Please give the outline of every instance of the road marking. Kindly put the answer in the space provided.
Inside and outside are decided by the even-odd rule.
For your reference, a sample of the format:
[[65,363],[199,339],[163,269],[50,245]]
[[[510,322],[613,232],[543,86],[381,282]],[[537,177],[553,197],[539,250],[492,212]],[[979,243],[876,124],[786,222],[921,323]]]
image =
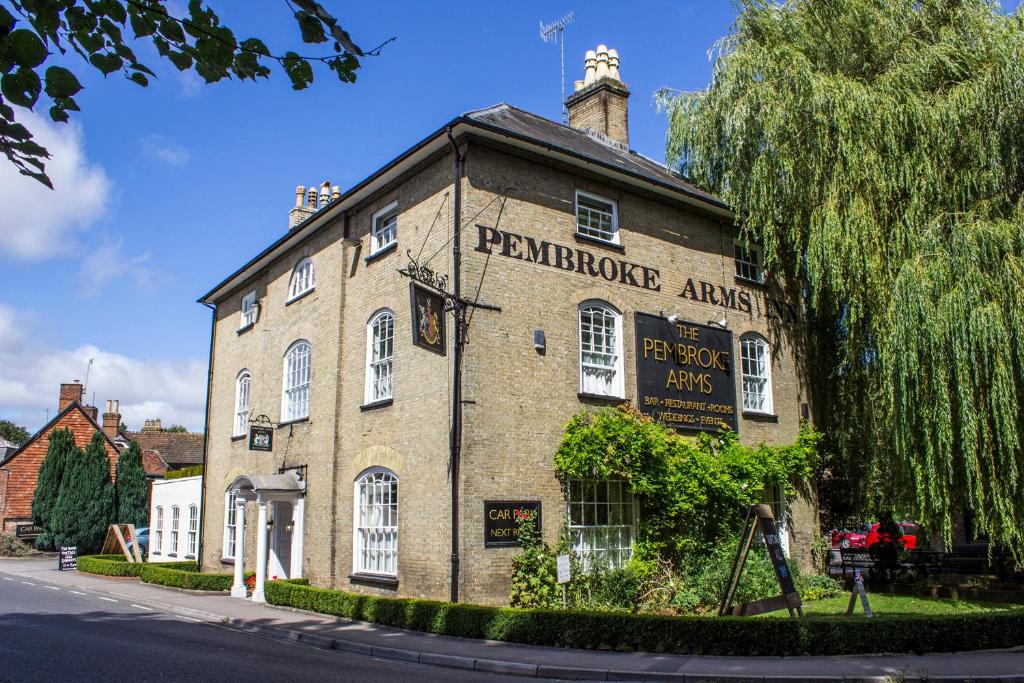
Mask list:
[[131,606],[137,608],[149,611],[153,611],[153,609],[152,608],[141,605],[135,604],[131,604]]
[[60,590],[60,588],[58,587],[46,585],[43,586],[43,587],[48,589],[55,590]]
[[176,615],[177,617],[178,618],[189,621],[199,623],[203,623],[201,620],[181,615]]
[[86,596],[87,594],[83,592],[72,590],[69,589],[69,592],[77,595]]
[[3,577],[3,580],[12,581],[13,583],[14,579],[7,577]]
[[21,583],[32,586],[35,586],[36,584],[26,581],[21,581]]
[[98,599],[111,602],[117,602],[117,600],[111,598],[100,596],[96,596]]

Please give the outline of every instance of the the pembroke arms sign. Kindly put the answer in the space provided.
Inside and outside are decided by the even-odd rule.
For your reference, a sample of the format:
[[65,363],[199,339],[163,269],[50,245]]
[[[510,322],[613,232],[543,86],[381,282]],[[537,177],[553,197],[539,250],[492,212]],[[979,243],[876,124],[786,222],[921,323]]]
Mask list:
[[[571,248],[563,245],[477,224],[479,241],[474,251],[490,255],[494,254],[513,259],[546,266],[619,284],[657,292],[662,292],[661,272],[655,268],[608,256],[599,256],[584,248]],[[789,323],[799,322],[799,312],[796,306],[769,296],[765,293],[710,283],[689,277],[678,296],[700,302],[732,309],[757,317]]]
[[637,405],[641,412],[677,428],[717,431],[723,426],[735,431],[737,426],[732,356],[732,335],[729,331],[690,322],[671,323],[667,318],[637,312],[635,316],[636,325]]

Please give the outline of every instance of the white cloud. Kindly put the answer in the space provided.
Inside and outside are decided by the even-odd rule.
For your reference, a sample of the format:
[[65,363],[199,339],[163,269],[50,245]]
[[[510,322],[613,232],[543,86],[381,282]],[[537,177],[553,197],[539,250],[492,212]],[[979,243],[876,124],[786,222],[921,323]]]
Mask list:
[[55,124],[30,111],[17,109],[17,119],[33,133],[36,141],[48,150],[51,157],[46,163],[46,171],[54,186],[54,190],[50,190],[35,180],[19,174],[15,166],[5,159],[0,159],[0,252],[21,259],[30,260],[73,254],[77,245],[76,235],[94,225],[106,212],[110,198],[111,183],[102,167],[89,162],[84,151],[82,129],[77,123]]
[[101,413],[107,399],[119,399],[122,419],[131,429],[139,429],[147,418],[161,418],[164,424],[183,424],[192,431],[200,431],[204,421],[206,381],[206,359],[169,360],[135,358],[87,344],[74,349],[54,349],[41,347],[38,334],[33,331],[33,318],[0,302],[0,367],[5,368],[0,375],[0,418],[11,419],[33,431],[44,425],[48,409],[51,419],[58,408],[59,385],[77,379],[84,381],[89,358],[95,359],[89,374],[86,402],[92,403],[94,394]]
[[180,168],[186,166],[190,159],[190,154],[187,149],[157,134],[151,134],[141,140],[141,147],[145,156],[168,165]]
[[150,258],[149,251],[133,257],[123,254],[123,240],[119,239],[105,242],[97,247],[91,248],[81,261],[78,277],[79,283],[78,295],[82,298],[94,298],[100,295],[107,284],[119,278],[129,278],[137,290],[150,291],[166,278],[147,265]]

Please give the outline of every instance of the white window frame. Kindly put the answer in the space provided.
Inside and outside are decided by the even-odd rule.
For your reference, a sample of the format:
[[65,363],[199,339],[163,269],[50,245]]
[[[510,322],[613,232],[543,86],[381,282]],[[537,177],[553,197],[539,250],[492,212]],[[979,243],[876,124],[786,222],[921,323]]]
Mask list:
[[592,558],[600,556],[613,568],[621,568],[630,560],[636,535],[639,510],[636,498],[629,489],[629,484],[625,480],[612,478],[608,479],[568,479],[566,492],[567,504],[566,513],[571,547],[585,568],[589,568]]
[[256,299],[256,291],[252,290],[241,298],[241,311],[240,330],[245,329],[253,325],[257,322],[259,308]]
[[[757,333],[749,332],[740,336],[740,353],[742,408],[743,412],[769,415],[773,414],[772,380],[770,347],[764,337]],[[749,372],[753,364],[763,364],[764,375]],[[755,358],[749,354],[750,347],[756,347],[761,355]],[[760,391],[752,391],[754,385],[760,385]]]
[[229,558],[233,559],[235,556],[235,545],[237,538],[237,498],[234,491],[227,491],[225,494],[225,514],[222,555],[223,558]]
[[179,506],[175,505],[171,507],[171,532],[170,536],[171,544],[170,546],[171,554],[177,555],[178,551],[180,516],[180,510]]
[[[584,394],[624,398],[623,341],[623,315],[617,308],[602,300],[588,300],[579,304],[577,313],[579,364],[579,391]],[[593,343],[593,326],[590,322],[590,348],[585,348],[586,332],[584,318],[587,313],[591,314],[596,309],[603,311],[605,316],[611,316],[614,321],[614,345],[611,365],[605,365],[585,360],[586,355],[608,355],[607,351],[598,350]],[[588,383],[587,375],[602,372],[614,371],[614,376],[608,386],[602,389],[596,388],[593,382]]]
[[291,302],[316,288],[316,276],[314,264],[311,258],[307,257],[299,261],[293,269],[289,284],[289,292],[287,302]]
[[763,253],[762,248],[754,244],[736,239],[734,243],[735,274],[738,279],[757,284],[765,284],[765,275],[763,263]]
[[[296,341],[289,347],[284,356],[283,371],[281,417],[281,422],[289,422],[304,419],[308,419],[310,411],[312,374],[312,344],[303,338]],[[306,348],[305,363],[302,366],[303,355],[300,349],[304,344]]]
[[762,502],[770,506],[774,517],[781,547],[788,558],[790,554],[788,527],[788,502],[784,484],[766,484],[763,489],[762,496]]
[[[610,198],[576,189],[575,196],[575,207],[576,229],[577,235],[613,244],[620,245],[620,237],[617,201]],[[602,230],[588,225],[582,227],[580,219],[581,215],[580,197],[593,201],[609,204],[611,208],[610,216],[610,236],[605,236]],[[584,207],[586,211],[595,211],[595,209]],[[599,212],[603,214],[609,212]]]
[[[373,467],[361,473],[354,481],[353,512],[353,573],[397,577],[399,557],[399,523],[398,519],[399,477],[392,471],[383,467]],[[368,506],[376,506],[379,512],[375,520],[371,509],[362,510],[364,500]],[[379,502],[370,499],[373,493],[381,494]],[[387,486],[389,502],[385,502],[383,493]],[[388,515],[383,515],[384,507],[388,507]]]
[[232,434],[235,437],[244,436],[248,430],[251,383],[251,373],[246,369],[242,369],[236,378],[234,422]]
[[[394,391],[394,343],[395,315],[389,308],[379,310],[372,315],[367,324],[367,338],[364,400],[365,404],[370,404],[393,399]],[[386,317],[390,322],[390,338],[378,340],[376,334],[380,325]],[[380,356],[377,355],[382,341],[388,342]]]
[[155,512],[155,554],[161,554],[163,550],[163,532],[164,510],[163,506],[157,506]]
[[196,557],[197,551],[198,529],[198,507],[194,504],[189,504],[189,519],[187,535],[186,558],[192,558]]
[[[387,249],[397,242],[397,200],[371,215],[370,256]],[[389,222],[390,218],[394,220]]]

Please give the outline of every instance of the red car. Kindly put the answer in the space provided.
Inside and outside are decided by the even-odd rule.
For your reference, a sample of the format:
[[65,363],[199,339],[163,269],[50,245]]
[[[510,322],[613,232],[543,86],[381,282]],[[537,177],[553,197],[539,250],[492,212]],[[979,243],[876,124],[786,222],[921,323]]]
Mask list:
[[[915,550],[918,546],[918,537],[919,529],[918,525],[912,522],[900,522],[898,525],[903,535],[898,539],[901,550]],[[888,540],[878,531],[880,524],[876,523],[870,526],[870,529],[866,536],[865,545],[869,549],[881,542]]]
[[869,525],[865,524],[857,531],[852,531],[845,529],[841,530],[833,529],[831,533],[831,543],[833,548],[865,548],[867,535],[869,531]]

